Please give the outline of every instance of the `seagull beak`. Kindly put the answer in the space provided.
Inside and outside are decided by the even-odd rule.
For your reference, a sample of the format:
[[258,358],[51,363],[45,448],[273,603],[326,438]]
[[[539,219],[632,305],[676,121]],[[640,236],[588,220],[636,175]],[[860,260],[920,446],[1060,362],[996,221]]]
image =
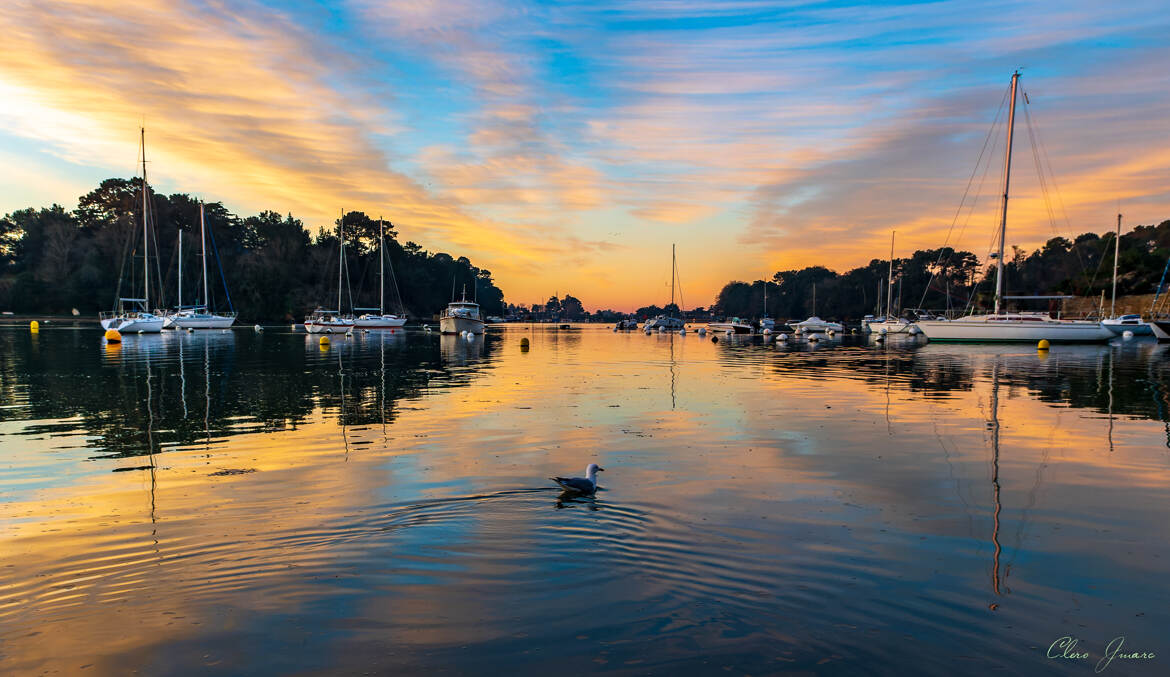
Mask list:
[[598,466],[597,471],[603,471],[606,469],[599,467]]

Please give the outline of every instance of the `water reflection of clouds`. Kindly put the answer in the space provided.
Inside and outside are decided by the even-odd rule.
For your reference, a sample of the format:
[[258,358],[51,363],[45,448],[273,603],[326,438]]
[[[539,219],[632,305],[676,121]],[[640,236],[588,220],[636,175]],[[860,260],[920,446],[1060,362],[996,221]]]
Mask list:
[[[914,633],[921,647],[968,643],[1017,667],[1030,665],[1017,636],[1045,635],[1065,609],[1068,592],[1108,583],[1111,595],[1088,595],[1077,617],[1092,628],[1132,621],[1135,605],[1166,598],[1156,579],[1161,543],[1137,541],[1141,534],[1159,533],[1170,476],[1159,448],[1162,422],[1141,419],[1148,386],[1133,383],[1136,373],[1165,378],[1159,350],[1053,350],[1046,361],[1025,349],[869,349],[851,345],[783,358],[764,345],[723,346],[699,339],[579,333],[573,342],[507,328],[477,361],[454,365],[440,338],[413,334],[393,349],[409,362],[396,378],[425,377],[416,391],[379,385],[395,371],[390,352],[368,352],[370,337],[332,348],[304,381],[254,363],[241,335],[233,378],[274,371],[259,398],[307,396],[310,406],[294,426],[236,433],[211,450],[187,444],[159,456],[153,525],[145,472],[106,473],[20,501],[8,538],[13,587],[0,598],[0,634],[17,668],[71,667],[69,656],[89,657],[98,645],[121,662],[94,662],[108,672],[134,664],[146,670],[163,647],[213,646],[243,670],[256,665],[207,633],[225,622],[279,654],[266,668],[354,665],[388,643],[405,656],[427,652],[459,662],[453,647],[470,645],[478,656],[503,657],[564,634],[604,636],[620,621],[625,643],[606,650],[631,661],[653,641],[727,648],[718,637],[764,635],[778,652],[835,651],[876,661],[895,655],[890,634]],[[607,465],[599,508],[554,510],[556,490],[542,478],[592,459]],[[1106,394],[1112,368],[1116,411],[1110,454],[1108,424],[1086,392]],[[287,372],[306,371],[305,349],[275,335],[263,338],[265,354],[289,350],[298,355]],[[388,426],[376,425],[389,408],[362,410],[387,392],[406,394]],[[41,612],[13,642],[17,597]],[[446,372],[464,388],[425,387]],[[250,475],[208,477],[222,468],[256,468]],[[928,650],[920,665],[943,668],[947,662]],[[340,414],[339,359],[345,374],[345,417]],[[993,532],[1002,549],[995,593]],[[531,351],[520,353],[519,338],[533,337]],[[855,641],[837,623],[861,627]],[[116,625],[119,603],[133,620]],[[565,607],[581,610],[578,619],[562,619]],[[994,621],[987,618],[989,602],[1001,604]],[[994,530],[997,481],[1000,529]],[[292,620],[271,634],[274,619]]]

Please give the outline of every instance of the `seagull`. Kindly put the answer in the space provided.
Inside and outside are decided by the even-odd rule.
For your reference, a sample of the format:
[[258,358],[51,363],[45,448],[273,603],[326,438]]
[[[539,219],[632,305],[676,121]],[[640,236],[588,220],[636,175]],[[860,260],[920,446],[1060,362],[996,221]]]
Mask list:
[[605,470],[594,463],[590,463],[586,469],[586,477],[582,478],[578,477],[576,478],[554,477],[550,478],[567,491],[575,492],[581,494],[592,494],[596,492],[597,486],[596,473]]

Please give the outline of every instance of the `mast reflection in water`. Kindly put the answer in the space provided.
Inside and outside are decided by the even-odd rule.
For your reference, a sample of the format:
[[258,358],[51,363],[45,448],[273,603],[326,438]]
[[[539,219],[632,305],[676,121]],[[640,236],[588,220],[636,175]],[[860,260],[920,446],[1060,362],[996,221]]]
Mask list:
[[[47,325],[35,336],[22,327],[0,328],[0,571],[0,673],[17,674],[452,672],[573,673],[924,674],[1044,673],[1092,666],[1055,666],[1043,653],[1056,638],[1076,635],[1091,650],[1124,633],[1127,646],[1157,650],[1170,620],[1165,572],[1170,486],[1167,348],[1135,341],[1102,346],[1062,346],[1045,355],[1021,347],[937,346],[906,339],[875,346],[851,336],[811,343],[614,332],[607,327],[496,326],[473,340],[414,331],[356,333],[322,348],[316,338],[280,330],[129,335],[119,347],[103,345],[95,325]],[[565,501],[545,477],[580,472],[589,461],[606,467],[596,498]],[[1118,674],[1158,674],[1164,664],[1113,664]]]

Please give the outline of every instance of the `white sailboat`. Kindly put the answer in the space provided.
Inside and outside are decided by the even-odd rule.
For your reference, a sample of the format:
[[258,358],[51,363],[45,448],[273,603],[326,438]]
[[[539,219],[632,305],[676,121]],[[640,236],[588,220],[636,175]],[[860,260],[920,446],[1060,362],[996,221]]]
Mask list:
[[[379,308],[354,308],[355,312],[360,311],[377,311],[377,313],[365,313],[354,319],[354,327],[362,329],[391,329],[403,327],[407,320],[404,308],[400,308],[400,315],[385,313],[384,291],[385,263],[386,258],[383,221],[379,217],[379,256],[380,260],[379,277]],[[401,298],[399,294],[399,303],[401,307]],[[395,286],[397,291],[396,277]]]
[[202,274],[203,302],[190,306],[182,306],[182,283],[183,279],[182,268],[182,236],[180,231],[179,242],[178,307],[177,312],[167,317],[164,326],[165,328],[188,329],[227,329],[233,325],[237,316],[236,312],[212,312],[209,308],[209,300],[207,266],[206,231],[204,212],[204,203],[200,201],[199,209],[200,223]]
[[759,319],[758,324],[760,331],[762,332],[766,330],[771,331],[775,329],[776,323],[774,319],[770,317],[768,313],[767,292],[770,281],[764,279],[764,301],[763,316]]
[[147,180],[144,138],[144,128],[140,128],[142,175],[142,213],[143,235],[143,296],[139,298],[121,297],[117,299],[115,310],[99,313],[100,325],[107,330],[113,329],[123,333],[159,333],[164,326],[164,318],[150,311],[149,257],[148,194],[149,188]]
[[923,320],[916,324],[931,341],[994,342],[1036,342],[1043,340],[1054,342],[1098,342],[1108,340],[1114,334],[1099,322],[1057,320],[1043,313],[1013,313],[1001,312],[1001,302],[1004,298],[1003,291],[1004,255],[1014,122],[1019,76],[1018,71],[1012,75],[1006,140],[1003,192],[1001,212],[994,309],[992,314],[972,315],[954,320]]
[[[665,313],[646,321],[643,326],[644,331],[655,331],[660,329],[668,331],[677,330],[684,328],[685,324],[681,318],[677,318],[668,313]],[[671,295],[670,306],[675,305],[675,295],[677,263],[675,253],[675,245],[672,243],[672,265],[671,288]]]
[[1118,272],[1122,214],[1118,213],[1117,218],[1117,227],[1114,242],[1114,254],[1111,307],[1109,318],[1102,320],[1102,325],[1118,336],[1129,330],[1133,336],[1152,336],[1154,332],[1150,324],[1143,322],[1141,316],[1137,314],[1116,315],[1117,279]]
[[345,266],[344,252],[345,248],[344,230],[343,226],[344,214],[344,209],[338,223],[339,243],[338,293],[337,310],[318,308],[307,318],[304,324],[306,331],[311,334],[332,334],[339,333],[344,334],[350,332],[354,326],[354,319],[352,314],[342,314],[343,275]]
[[896,231],[892,231],[888,279],[886,287],[887,295],[885,311],[882,317],[863,321],[865,328],[872,333],[881,334],[911,334],[914,324],[901,317],[894,317],[892,307],[894,240]]

